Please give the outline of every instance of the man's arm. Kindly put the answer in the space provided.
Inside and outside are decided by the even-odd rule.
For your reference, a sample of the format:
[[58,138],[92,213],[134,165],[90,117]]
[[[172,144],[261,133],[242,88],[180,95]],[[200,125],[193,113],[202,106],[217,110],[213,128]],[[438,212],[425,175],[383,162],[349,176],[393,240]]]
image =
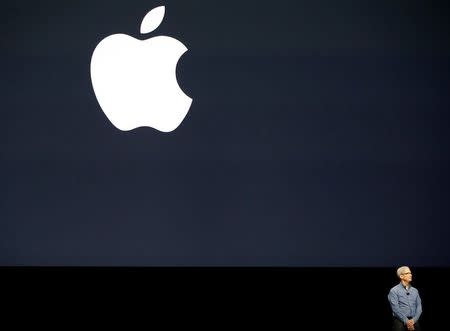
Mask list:
[[422,313],[422,305],[420,296],[418,293],[416,300],[416,313],[414,317],[413,318],[414,322],[417,322],[419,319]]
[[399,307],[399,303],[397,294],[391,289],[388,295],[388,298],[392,311],[397,318],[401,320],[405,325],[408,321],[407,316],[406,316],[402,313]]

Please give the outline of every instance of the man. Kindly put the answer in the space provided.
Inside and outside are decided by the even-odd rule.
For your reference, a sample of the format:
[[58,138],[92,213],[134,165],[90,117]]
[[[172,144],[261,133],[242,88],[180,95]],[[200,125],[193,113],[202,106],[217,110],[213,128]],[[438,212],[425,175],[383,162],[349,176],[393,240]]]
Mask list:
[[412,274],[410,268],[406,266],[402,266],[397,269],[397,275],[400,280],[399,284],[390,289],[388,297],[394,319],[393,324],[393,331],[399,331],[410,330],[421,331],[420,326],[418,322],[422,312],[422,305],[418,290],[410,285],[412,280]]

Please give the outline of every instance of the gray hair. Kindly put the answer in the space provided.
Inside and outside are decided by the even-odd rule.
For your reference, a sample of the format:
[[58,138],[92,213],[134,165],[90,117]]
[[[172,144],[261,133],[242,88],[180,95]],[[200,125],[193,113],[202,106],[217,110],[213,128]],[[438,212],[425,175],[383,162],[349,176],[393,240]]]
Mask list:
[[397,276],[400,277],[400,275],[404,273],[408,268],[409,270],[409,267],[407,266],[402,266],[398,268],[397,271]]

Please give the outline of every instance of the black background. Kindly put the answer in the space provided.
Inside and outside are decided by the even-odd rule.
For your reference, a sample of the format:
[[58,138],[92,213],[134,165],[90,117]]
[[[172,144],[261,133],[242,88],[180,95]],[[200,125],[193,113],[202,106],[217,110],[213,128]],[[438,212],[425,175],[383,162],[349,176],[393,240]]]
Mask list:
[[[0,271],[13,293],[29,294],[27,302],[19,301],[14,308],[35,307],[46,297],[54,304],[85,298],[82,312],[95,315],[107,301],[119,309],[142,298],[166,311],[198,309],[189,321],[198,322],[208,310],[215,312],[215,325],[244,316],[249,322],[286,321],[301,329],[302,323],[317,323],[315,328],[386,329],[391,325],[386,293],[396,283],[395,270],[399,265],[410,264],[424,304],[423,326],[435,330],[447,313],[442,300],[449,294],[442,281],[449,278],[450,253],[449,234],[449,50],[448,4],[444,1],[177,1],[3,1],[1,5],[1,86],[2,91],[0,153]],[[194,100],[189,113],[178,129],[166,135],[146,127],[123,133],[112,126],[99,108],[91,87],[89,72],[91,52],[105,36],[123,32],[143,40],[138,28],[147,11],[159,5],[166,5],[166,15],[160,27],[148,36],[169,35],[182,41],[189,50],[180,60],[176,73],[181,87]]]
[[[4,317],[8,320],[19,313],[21,317],[13,319],[16,326],[24,322],[60,326],[94,326],[135,327],[156,328],[163,325],[181,325],[186,328],[203,327],[219,329],[224,327],[265,328],[311,330],[339,329],[344,330],[390,330],[392,323],[391,314],[387,296],[389,289],[397,284],[396,268],[345,268],[327,267],[317,268],[295,267],[196,267],[147,268],[141,267],[2,267],[0,272],[3,288],[2,297],[5,304]],[[418,289],[422,299],[423,311],[420,321],[423,330],[446,330],[445,322],[448,306],[447,299],[450,293],[447,283],[450,278],[450,269],[437,267],[431,268],[413,267],[413,285]]]

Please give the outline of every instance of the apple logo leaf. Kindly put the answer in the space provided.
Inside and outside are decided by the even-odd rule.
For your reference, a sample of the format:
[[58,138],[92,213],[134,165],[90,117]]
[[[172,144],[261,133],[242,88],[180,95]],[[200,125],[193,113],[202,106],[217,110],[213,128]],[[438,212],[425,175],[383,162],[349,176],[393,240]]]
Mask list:
[[149,33],[156,29],[161,23],[164,17],[165,13],[165,6],[160,6],[153,9],[149,12],[146,15],[143,20],[141,24],[140,31],[143,34]]

